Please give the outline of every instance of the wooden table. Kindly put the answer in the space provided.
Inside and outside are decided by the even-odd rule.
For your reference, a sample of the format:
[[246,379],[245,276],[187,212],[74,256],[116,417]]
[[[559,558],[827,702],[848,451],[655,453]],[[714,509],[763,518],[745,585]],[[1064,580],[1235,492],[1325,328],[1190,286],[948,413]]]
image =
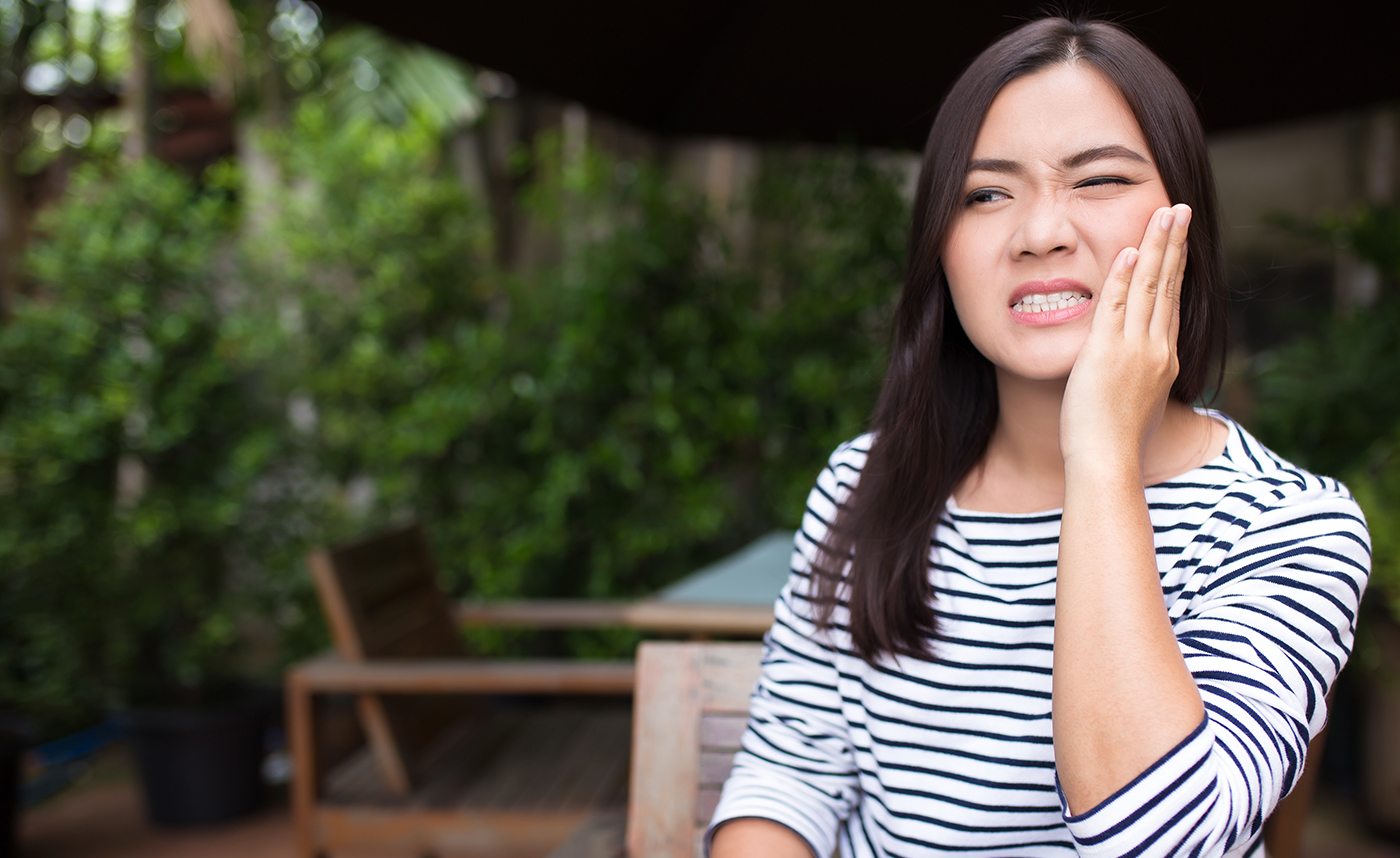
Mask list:
[[681,635],[699,639],[715,637],[761,638],[773,622],[773,604],[789,574],[793,538],[790,532],[773,532],[643,600],[538,600],[470,601],[459,604],[456,615],[463,624],[503,627],[560,628],[625,627],[653,633]]
[[642,630],[705,637],[709,636],[762,637],[773,622],[773,604],[789,575],[793,538],[791,532],[775,532],[762,537],[731,555],[697,571],[653,596],[633,604],[628,613],[628,625]]

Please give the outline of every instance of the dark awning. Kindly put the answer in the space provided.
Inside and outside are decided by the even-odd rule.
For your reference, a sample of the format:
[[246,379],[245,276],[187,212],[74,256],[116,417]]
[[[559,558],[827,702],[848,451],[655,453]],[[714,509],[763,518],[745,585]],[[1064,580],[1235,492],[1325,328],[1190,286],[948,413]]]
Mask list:
[[[878,0],[846,4],[713,0],[447,3],[322,0],[326,13],[356,18],[403,37],[421,41],[478,65],[508,73],[525,86],[579,102],[664,136],[715,135],[771,140],[847,141],[864,145],[921,148],[937,104],[953,77],[977,51],[1018,21],[1037,16],[1044,3],[921,3]],[[1400,99],[1400,7],[1393,3],[1331,2],[1136,2],[1114,6],[1119,19],[1166,59],[1196,97],[1208,129],[1215,131],[1280,121]]]

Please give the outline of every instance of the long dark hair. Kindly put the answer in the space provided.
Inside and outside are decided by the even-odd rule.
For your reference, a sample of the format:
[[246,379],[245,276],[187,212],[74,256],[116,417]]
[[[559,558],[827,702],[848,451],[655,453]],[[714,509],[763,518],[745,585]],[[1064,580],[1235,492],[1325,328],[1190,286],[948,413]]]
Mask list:
[[1143,131],[1171,202],[1185,202],[1194,210],[1181,301],[1178,372],[1171,397],[1188,404],[1200,398],[1213,366],[1218,389],[1226,337],[1226,298],[1214,185],[1203,131],[1194,104],[1172,71],[1140,41],[1110,22],[1045,18],[1019,26],[982,52],[961,75],[943,100],[927,139],[915,198],[904,286],[894,319],[889,363],[870,426],[875,439],[856,486],[829,529],[816,567],[814,600],[818,625],[829,629],[844,584],[851,640],[860,656],[871,663],[882,653],[926,657],[936,627],[928,569],[933,533],[954,488],[984,455],[998,417],[995,374],[991,363],[971,344],[953,311],[941,259],[943,243],[959,203],[976,136],[994,97],[1012,80],[1058,63],[1089,63],[1119,89]]

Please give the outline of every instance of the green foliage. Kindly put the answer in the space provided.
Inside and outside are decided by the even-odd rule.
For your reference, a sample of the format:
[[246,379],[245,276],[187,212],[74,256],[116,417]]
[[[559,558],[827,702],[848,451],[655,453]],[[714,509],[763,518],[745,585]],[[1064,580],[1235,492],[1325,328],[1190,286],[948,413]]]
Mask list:
[[754,241],[736,267],[741,277],[752,271],[756,326],[749,342],[757,371],[743,386],[758,392],[764,416],[758,472],[765,485],[761,496],[778,523],[795,529],[816,470],[837,443],[864,429],[885,363],[888,319],[901,288],[909,217],[908,204],[900,192],[903,177],[855,150],[820,154],[767,153],[748,202],[754,226]]
[[1388,295],[1373,307],[1328,319],[1317,333],[1255,356],[1253,388],[1258,401],[1254,421],[1261,435],[1283,456],[1320,472],[1340,476],[1368,459],[1372,446],[1386,437],[1388,428],[1400,424],[1400,400],[1383,392],[1400,389],[1400,358],[1396,332],[1400,330],[1400,295]]
[[[17,512],[0,524],[0,564],[17,572],[2,579],[0,692],[47,722],[70,720],[141,692],[142,677],[195,687],[248,671],[255,646],[283,661],[324,645],[324,632],[300,555],[309,544],[351,538],[412,517],[426,522],[449,587],[458,595],[620,597],[648,593],[772,528],[796,526],[809,485],[832,445],[861,431],[878,382],[885,311],[897,292],[907,212],[896,177],[857,155],[766,155],[744,210],[752,229],[728,233],[703,195],[668,181],[654,165],[563,151],[550,139],[526,156],[534,268],[507,274],[492,267],[488,217],[443,164],[432,124],[414,120],[394,128],[340,118],[312,99],[272,147],[288,183],[243,211],[234,205],[241,177],[225,170],[198,186],[150,164],[111,175],[81,170],[65,200],[45,221],[30,264],[44,297],[24,304],[0,338],[0,499]],[[585,656],[625,653],[636,636],[620,631],[546,640],[484,634],[475,642],[488,651],[551,644]]]
[[0,698],[46,722],[73,723],[103,704],[106,690],[92,675],[105,661],[101,631],[112,599],[102,574],[112,539],[111,492],[116,470],[115,448],[122,412],[118,403],[87,382],[105,364],[98,342],[101,332],[95,322],[62,307],[28,306],[19,307],[15,320],[0,332],[0,501],[7,511],[0,524],[0,662]]
[[1371,206],[1343,216],[1329,216],[1312,223],[1278,222],[1295,233],[1347,247],[1360,259],[1375,266],[1386,282],[1380,298],[1371,306],[1328,319],[1316,333],[1255,357],[1253,387],[1258,400],[1255,428],[1279,453],[1309,468],[1341,478],[1353,492],[1366,515],[1373,543],[1371,587],[1395,619],[1400,620],[1400,415],[1400,399],[1391,393],[1400,387],[1400,235],[1400,208]]
[[[473,200],[437,166],[435,137],[418,124],[395,130],[363,121],[334,126],[324,109],[304,108],[281,153],[284,171],[301,179],[274,204],[275,215],[254,250],[262,282],[281,304],[284,353],[279,380],[286,395],[315,409],[307,443],[315,450],[317,469],[345,489],[359,477],[373,481],[379,499],[374,513],[402,513],[419,491],[418,476],[435,471],[456,427],[471,421],[486,393],[480,361],[491,353],[496,336],[480,324],[490,290],[487,222]],[[327,499],[336,521],[355,517],[353,497],[341,492]]]
[[1400,205],[1365,204],[1344,213],[1332,213],[1310,220],[1280,214],[1269,219],[1272,225],[1300,237],[1323,243],[1348,247],[1360,259],[1372,265],[1393,282],[1400,282]]
[[1400,424],[1396,424],[1387,435],[1373,446],[1369,458],[1349,473],[1347,482],[1366,514],[1372,542],[1372,581],[1377,595],[1390,615],[1400,622]]
[[[387,520],[414,517],[428,521],[441,564],[455,592],[484,596],[625,596],[649,592],[773,527],[794,527],[815,471],[835,443],[860,431],[878,378],[883,309],[897,292],[905,210],[896,179],[856,157],[770,158],[750,202],[757,228],[742,252],[731,245],[701,195],[669,182],[651,165],[611,160],[591,151],[567,157],[548,139],[527,159],[535,177],[527,195],[537,244],[561,248],[560,260],[514,276],[489,269],[484,215],[444,173],[411,125],[396,131],[359,123],[333,129],[313,109],[297,125],[293,173],[309,177],[280,204],[266,276],[296,308],[296,360],[285,363],[287,390],[313,402],[315,470],[332,478],[326,521],[341,536],[382,527]],[[626,642],[596,637],[574,640],[575,651],[610,652]]]
[[250,511],[279,442],[269,403],[259,390],[255,370],[268,345],[240,307],[246,298],[224,274],[233,210],[225,190],[201,188],[165,168],[141,163],[109,176],[87,168],[75,174],[65,199],[43,217],[28,260],[41,297],[22,304],[0,334],[0,501],[12,513],[0,525],[0,565],[9,571],[0,656],[0,693],[60,721],[96,706],[211,685],[235,671],[237,592],[235,543],[246,557],[258,555]]
[[622,167],[589,152],[568,161],[548,144],[539,152],[533,211],[570,252],[564,263],[517,287],[511,295],[504,368],[510,392],[499,413],[511,435],[500,438],[522,494],[505,506],[485,493],[473,505],[503,537],[497,545],[480,545],[481,585],[498,594],[515,590],[591,595],[636,593],[696,546],[713,540],[725,523],[724,508],[735,500],[723,451],[755,416],[729,386],[741,324],[734,284],[703,265],[703,255],[714,231],[700,199],[666,183],[646,166]]
[[420,45],[404,45],[369,27],[348,27],[331,32],[317,53],[324,77],[317,95],[333,115],[344,121],[376,120],[399,128],[413,120],[439,133],[471,123],[483,110],[482,99],[473,88],[469,69],[458,60]]

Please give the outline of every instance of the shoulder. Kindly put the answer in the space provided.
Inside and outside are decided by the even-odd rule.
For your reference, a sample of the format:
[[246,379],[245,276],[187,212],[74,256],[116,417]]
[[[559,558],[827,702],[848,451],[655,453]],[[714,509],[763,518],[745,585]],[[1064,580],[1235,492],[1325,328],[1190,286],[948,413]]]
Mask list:
[[1370,538],[1364,514],[1349,489],[1338,479],[1312,472],[1278,455],[1234,420],[1216,412],[1231,428],[1230,436],[1220,462],[1228,487],[1221,504],[1239,524],[1243,537],[1236,545],[1237,551],[1259,551],[1267,546],[1277,550],[1310,542],[1315,549],[1333,552],[1350,566],[1364,574],[1370,567]]
[[875,440],[875,432],[865,432],[841,443],[833,450],[828,459],[828,467],[835,469],[843,469],[858,474],[863,467]]
[[825,543],[827,535],[857,484],[875,435],[867,431],[838,444],[820,471],[808,497],[798,537],[797,549],[809,563],[816,563],[819,547]]
[[874,433],[867,432],[838,444],[832,452],[818,476],[812,495],[822,495],[833,504],[843,501],[855,487],[874,440]]
[[1212,415],[1226,423],[1230,430],[1224,451],[1218,461],[1211,466],[1237,499],[1246,502],[1259,514],[1287,508],[1320,504],[1354,512],[1357,520],[1365,521],[1351,493],[1341,481],[1329,476],[1315,473],[1286,459],[1272,450],[1237,421],[1221,412],[1211,411]]

